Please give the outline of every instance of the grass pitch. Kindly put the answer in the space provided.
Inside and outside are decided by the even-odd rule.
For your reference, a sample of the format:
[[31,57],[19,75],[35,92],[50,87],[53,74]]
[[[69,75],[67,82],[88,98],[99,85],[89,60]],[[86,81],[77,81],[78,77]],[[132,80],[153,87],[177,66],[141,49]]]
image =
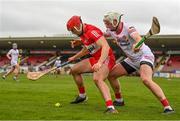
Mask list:
[[[92,76],[84,76],[85,82],[86,92],[89,98],[87,102],[81,104],[73,105],[68,103],[73,100],[77,94],[77,89],[75,84],[71,76],[61,76],[56,77],[52,75],[48,75],[43,77],[37,81],[31,81],[26,79],[25,75],[20,75],[20,82],[13,81],[11,76],[4,80],[0,79],[0,120],[18,120],[22,119],[27,120],[67,120],[65,119],[74,120],[86,120],[90,119],[95,120],[126,120],[124,119],[133,120],[171,120],[176,120],[180,119],[180,79],[173,79],[169,80],[162,78],[156,78],[154,79],[163,89],[170,102],[174,109],[175,109],[176,113],[169,115],[162,115],[163,108],[160,103],[144,85],[143,85],[138,77],[125,77],[119,78],[122,86],[122,91],[125,102],[125,106],[121,107],[116,107],[120,114],[113,115],[109,115],[102,113],[106,108],[103,100],[98,90],[92,80]],[[61,103],[62,107],[55,107],[54,104],[58,102]],[[113,99],[115,98],[111,89]]]

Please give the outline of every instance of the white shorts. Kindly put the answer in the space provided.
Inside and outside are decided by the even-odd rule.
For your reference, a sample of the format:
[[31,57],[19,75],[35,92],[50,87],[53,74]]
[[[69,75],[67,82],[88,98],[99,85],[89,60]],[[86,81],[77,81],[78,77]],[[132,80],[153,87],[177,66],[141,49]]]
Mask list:
[[15,66],[19,63],[17,61],[11,61],[11,66]]
[[138,71],[140,69],[140,65],[145,64],[149,65],[153,70],[154,66],[154,55],[153,54],[149,54],[149,56],[147,53],[146,55],[142,55],[142,57],[137,61],[138,60],[134,61],[129,58],[124,59],[122,63],[121,61],[121,65],[125,68],[128,73],[133,73],[131,72]]

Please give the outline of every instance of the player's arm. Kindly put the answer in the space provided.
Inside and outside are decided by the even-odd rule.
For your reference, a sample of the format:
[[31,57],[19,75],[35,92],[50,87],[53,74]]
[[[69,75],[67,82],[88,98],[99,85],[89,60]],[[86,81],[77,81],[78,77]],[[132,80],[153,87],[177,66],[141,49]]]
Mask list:
[[84,46],[80,52],[78,52],[75,56],[74,54],[75,59],[81,58],[82,57],[88,54],[89,54],[89,52],[85,46]]
[[134,52],[138,52],[139,51],[141,46],[139,48],[135,48],[136,44],[142,39],[140,35],[136,30],[134,27],[130,27],[128,31],[130,36],[135,40],[135,43],[133,44],[133,48],[132,48]]
[[89,52],[85,46],[81,49],[81,51],[76,54],[68,59],[68,61],[73,61],[86,55],[90,53]]
[[109,50],[110,48],[104,36],[100,37],[96,42],[96,44],[102,48],[101,52],[101,56],[99,60],[95,65],[94,63],[93,69],[96,71],[98,71],[100,67],[101,67],[103,63],[107,58],[109,54]]
[[11,60],[11,49],[6,55],[9,60]]
[[74,40],[72,40],[71,43],[71,47],[74,48],[74,47],[82,45],[82,41],[78,39]]
[[110,47],[109,46],[104,36],[103,36],[99,38],[100,39],[96,41],[96,44],[102,48],[101,52],[101,56],[98,62],[101,63],[102,63],[107,59],[109,52]]

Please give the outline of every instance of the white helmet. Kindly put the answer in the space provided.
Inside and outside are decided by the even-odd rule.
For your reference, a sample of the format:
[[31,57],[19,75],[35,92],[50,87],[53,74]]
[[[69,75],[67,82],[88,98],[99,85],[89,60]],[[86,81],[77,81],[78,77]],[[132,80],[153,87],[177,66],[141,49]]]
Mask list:
[[[121,16],[122,16],[124,15],[116,12],[109,12],[105,14],[103,20],[108,21],[111,23],[113,27],[117,27],[119,24],[121,20]],[[117,24],[115,25],[114,26],[113,20],[117,20]]]
[[60,57],[57,57],[57,60],[60,60]]

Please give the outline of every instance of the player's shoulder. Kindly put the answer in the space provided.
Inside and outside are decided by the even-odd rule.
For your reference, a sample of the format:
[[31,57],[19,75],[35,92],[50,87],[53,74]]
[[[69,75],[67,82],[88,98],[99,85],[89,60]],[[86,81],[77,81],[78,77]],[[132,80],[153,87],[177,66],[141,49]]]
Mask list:
[[90,24],[85,24],[87,29],[100,29],[94,25]]
[[127,24],[129,23],[123,22],[123,29],[128,31],[131,26],[132,25]]
[[129,32],[127,33],[131,33],[131,32],[136,30],[136,29],[133,25],[129,25],[129,24],[124,22],[124,29],[125,29]]
[[93,25],[87,24],[86,23],[87,30],[86,28],[87,32],[86,30],[86,35],[90,37],[98,37],[103,35],[103,32],[97,27]]

